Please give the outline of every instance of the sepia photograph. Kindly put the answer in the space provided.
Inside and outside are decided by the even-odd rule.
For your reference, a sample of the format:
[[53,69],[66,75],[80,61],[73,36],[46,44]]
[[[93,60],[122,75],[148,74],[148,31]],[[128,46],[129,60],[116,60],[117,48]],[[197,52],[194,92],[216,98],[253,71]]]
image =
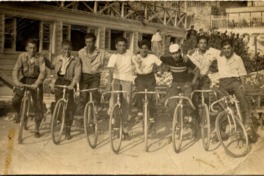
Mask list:
[[204,1],[152,1],[130,0],[90,1],[32,1],[28,0],[16,1],[0,0],[0,175],[41,175],[45,174],[129,175],[264,175],[264,5],[264,1],[245,0],[241,1],[212,0]]

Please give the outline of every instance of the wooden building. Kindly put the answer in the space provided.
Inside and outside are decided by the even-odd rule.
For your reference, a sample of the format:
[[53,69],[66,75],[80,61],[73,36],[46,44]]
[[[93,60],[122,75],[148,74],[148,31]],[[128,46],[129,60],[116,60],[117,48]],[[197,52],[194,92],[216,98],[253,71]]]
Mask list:
[[73,44],[73,51],[76,52],[84,46],[84,37],[87,32],[94,33],[97,37],[97,47],[111,51],[115,50],[114,43],[114,39],[118,36],[124,36],[128,41],[129,50],[136,52],[138,40],[145,39],[150,40],[153,34],[160,28],[162,34],[164,50],[168,47],[168,40],[173,37],[178,39],[179,43],[185,36],[186,17],[185,13],[178,10],[177,6],[177,2],[137,2],[125,1],[121,2],[115,1],[104,1],[66,2],[57,2],[0,2],[0,68],[1,78],[6,80],[12,83],[11,72],[13,67],[19,53],[25,50],[25,41],[29,38],[34,38],[38,40],[40,52],[50,59],[60,52],[62,39],[70,39]]

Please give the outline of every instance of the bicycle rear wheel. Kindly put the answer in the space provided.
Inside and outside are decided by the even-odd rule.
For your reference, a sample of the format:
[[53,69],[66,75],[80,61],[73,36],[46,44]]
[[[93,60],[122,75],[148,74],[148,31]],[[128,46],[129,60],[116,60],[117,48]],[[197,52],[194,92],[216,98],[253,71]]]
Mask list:
[[172,142],[173,148],[176,153],[179,153],[182,144],[183,136],[183,106],[181,105],[177,105],[175,109],[173,118],[172,135]]
[[87,103],[85,107],[84,114],[84,127],[87,140],[87,141],[91,148],[95,148],[97,144],[98,132],[98,128],[97,119],[95,115],[94,106],[94,104],[92,103]]
[[63,100],[59,100],[56,104],[52,117],[51,128],[52,139],[54,144],[58,144],[60,143],[63,132],[65,125],[65,117],[66,109],[65,102]]
[[201,131],[203,146],[206,151],[208,151],[210,144],[210,120],[209,111],[207,105],[204,104],[202,107],[201,116],[200,115],[201,119]]
[[30,100],[27,96],[25,99],[24,97],[22,104],[21,103],[20,118],[20,122],[19,129],[18,138],[18,142],[20,145],[23,141],[22,139],[23,133],[23,131],[25,127],[27,117],[25,116],[27,116],[27,112],[30,101]]
[[145,148],[146,153],[148,150],[148,139],[149,127],[148,123],[149,125],[148,119],[149,115],[149,111],[148,110],[147,105],[144,105],[144,112],[147,112],[147,114],[144,113],[144,119],[143,121],[144,125],[143,123],[144,133]]
[[236,116],[231,113],[226,112],[222,112],[217,116],[216,123],[216,131],[218,138],[226,152],[229,156],[234,157],[242,157],[246,155],[249,151],[250,147],[249,146],[249,142],[247,133],[241,121]]
[[122,118],[120,109],[118,105],[115,105],[112,112],[110,117],[109,128],[110,139],[111,147],[114,153],[118,153],[120,149],[122,140],[122,133],[123,129]]

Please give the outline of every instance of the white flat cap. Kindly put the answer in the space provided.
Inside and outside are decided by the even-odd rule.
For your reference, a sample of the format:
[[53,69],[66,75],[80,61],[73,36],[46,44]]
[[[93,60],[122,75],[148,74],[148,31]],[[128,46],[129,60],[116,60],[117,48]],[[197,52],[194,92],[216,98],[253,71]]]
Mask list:
[[171,46],[170,44],[169,51],[171,53],[177,52],[180,48],[181,47],[177,44],[172,44]]

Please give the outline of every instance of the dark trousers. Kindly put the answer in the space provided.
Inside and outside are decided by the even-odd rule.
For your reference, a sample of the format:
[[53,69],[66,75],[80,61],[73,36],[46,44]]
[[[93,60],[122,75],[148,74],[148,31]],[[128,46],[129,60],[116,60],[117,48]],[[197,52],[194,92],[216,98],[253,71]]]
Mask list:
[[[210,78],[206,75],[207,76],[203,76],[198,79],[198,81],[199,81],[197,86],[193,88],[195,89],[193,90],[210,90],[210,86],[211,82]],[[202,97],[201,93],[195,93],[192,100],[195,107],[194,114],[196,115],[198,122],[200,122],[199,111],[199,106],[201,99],[201,95]],[[204,100],[205,104],[209,105],[209,95],[208,93],[204,93]]]
[[241,114],[246,124],[247,123],[252,123],[252,120],[250,114],[250,105],[247,99],[243,90],[241,89],[242,83],[240,79],[240,78],[233,77],[231,78],[226,78],[220,79],[220,91],[222,92],[233,93],[236,97],[239,102],[240,106]]
[[[99,88],[100,84],[100,80],[101,76],[100,74],[90,74],[82,73],[80,83],[80,90],[86,89]],[[83,113],[84,109],[84,108],[86,104],[89,100],[89,92],[81,92],[80,105],[78,105],[78,110],[76,111]],[[99,104],[100,102],[101,95],[100,94],[98,91],[92,91],[93,101],[94,99],[95,104]]]
[[[156,85],[156,81],[155,78],[154,73],[149,73],[151,74],[143,75],[137,75],[137,76],[135,80],[136,91],[143,91],[146,89],[149,91],[154,91]],[[155,113],[156,112],[155,105],[155,95],[148,95],[148,106],[151,118]],[[145,95],[143,94],[140,94],[136,95],[135,105],[139,111],[143,112],[143,100]]]
[[[168,92],[165,98],[166,99],[168,99],[170,97],[179,95],[179,93],[183,93],[183,95],[189,98],[190,98],[192,91],[191,83],[189,82],[172,82],[171,86],[168,90]],[[168,104],[168,107],[173,114],[174,112],[174,110],[178,102],[178,101],[174,99],[175,100],[170,100]],[[186,107],[186,111],[185,112],[187,116],[192,115],[193,115],[193,110],[189,102],[187,102],[185,103]]]
[[[37,91],[33,89],[29,89],[30,92],[33,100],[33,104],[35,111],[35,116],[36,114],[35,121],[35,122],[38,128],[43,118],[43,87],[41,84],[39,87],[39,93],[37,93]],[[20,112],[21,103],[23,98],[25,89],[24,88],[16,87],[14,90],[14,96],[13,94],[12,104],[16,112],[19,114]],[[25,77],[20,81],[24,84],[26,84],[30,85],[34,84],[37,78],[29,78]]]
[[[66,115],[65,119],[66,127],[71,127],[71,126],[73,122],[75,107],[74,99],[74,95],[73,90],[67,90],[66,92],[66,96],[68,99],[68,103],[66,111]],[[55,96],[55,100],[56,102],[63,97],[63,89],[61,88],[55,88],[54,92]],[[70,85],[71,83],[71,81],[67,80],[64,79],[59,77],[55,82],[55,85]]]

